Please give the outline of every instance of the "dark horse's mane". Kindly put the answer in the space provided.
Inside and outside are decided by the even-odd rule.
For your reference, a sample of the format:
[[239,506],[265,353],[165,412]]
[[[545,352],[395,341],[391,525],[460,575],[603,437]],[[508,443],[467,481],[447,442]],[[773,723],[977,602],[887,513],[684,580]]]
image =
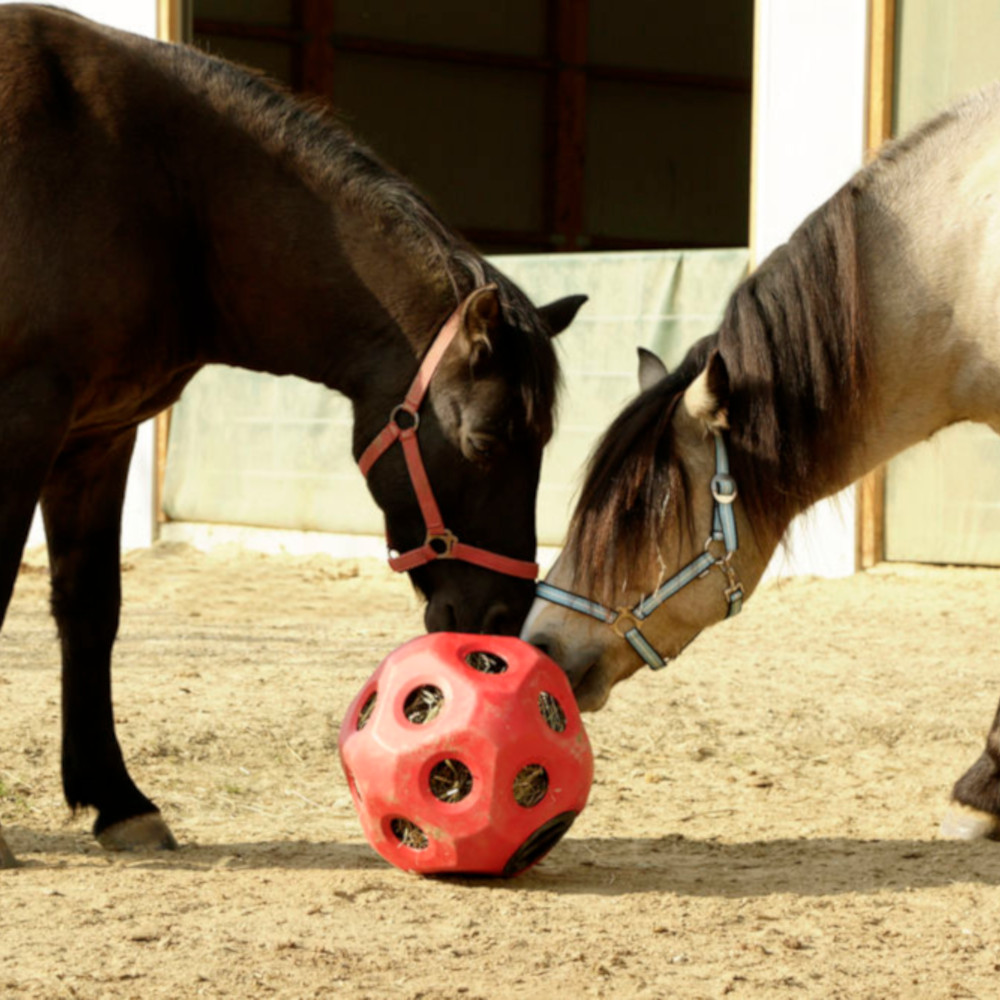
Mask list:
[[311,181],[364,213],[377,231],[411,249],[429,270],[438,267],[454,291],[456,305],[475,288],[496,283],[507,329],[497,351],[508,355],[507,365],[521,387],[527,419],[547,440],[551,432],[559,369],[545,322],[522,290],[444,223],[433,207],[413,185],[382,162],[374,152],[358,140],[322,101],[304,99],[252,69],[214,57],[193,47],[152,43],[171,71],[191,89],[204,95],[217,111],[247,130],[262,146],[292,160]]
[[613,605],[616,595],[607,592],[610,580],[648,583],[673,567],[658,567],[665,528],[692,530],[689,498],[691,489],[708,489],[708,482],[690,484],[676,455],[671,422],[684,391],[703,368],[713,349],[718,350],[729,374],[728,439],[732,469],[749,522],[758,536],[779,538],[795,512],[826,495],[842,470],[837,465],[855,428],[855,418],[870,399],[870,349],[858,260],[856,199],[864,184],[857,180],[848,184],[814,214],[733,293],[718,332],[696,343],[675,371],[633,400],[615,420],[596,447],[568,534],[576,559],[577,583]]

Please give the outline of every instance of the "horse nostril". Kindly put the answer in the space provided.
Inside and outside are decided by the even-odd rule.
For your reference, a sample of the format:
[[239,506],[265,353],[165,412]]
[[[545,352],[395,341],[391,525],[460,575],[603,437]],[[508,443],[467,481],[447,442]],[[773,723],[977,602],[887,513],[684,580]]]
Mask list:
[[551,658],[551,654],[549,644],[544,638],[536,640],[532,639],[530,643],[544,655]]
[[507,604],[503,603],[496,603],[489,608],[483,619],[481,630],[483,634],[502,635],[517,635],[521,624],[516,618]]
[[425,613],[425,627],[428,632],[451,631],[457,631],[456,625],[457,621],[456,613],[453,605],[446,602],[432,600],[427,606]]

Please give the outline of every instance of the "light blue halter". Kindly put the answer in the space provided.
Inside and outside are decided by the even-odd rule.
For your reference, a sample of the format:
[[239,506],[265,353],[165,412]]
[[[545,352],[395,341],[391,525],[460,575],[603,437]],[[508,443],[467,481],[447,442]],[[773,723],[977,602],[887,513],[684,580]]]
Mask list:
[[[737,528],[732,506],[737,496],[736,484],[729,471],[728,455],[721,433],[715,432],[716,473],[711,480],[710,487],[714,503],[712,532],[705,544],[704,551],[661,585],[655,592],[631,609],[611,609],[599,603],[543,581],[537,584],[536,595],[551,602],[592,617],[609,625],[616,634],[628,642],[648,666],[655,670],[663,669],[668,663],[650,644],[641,631],[640,624],[667,600],[693,581],[704,576],[716,565],[727,578],[724,593],[728,607],[726,618],[736,615],[742,608],[743,588],[730,562],[738,547]],[[721,544],[725,553],[717,556],[712,550]]]

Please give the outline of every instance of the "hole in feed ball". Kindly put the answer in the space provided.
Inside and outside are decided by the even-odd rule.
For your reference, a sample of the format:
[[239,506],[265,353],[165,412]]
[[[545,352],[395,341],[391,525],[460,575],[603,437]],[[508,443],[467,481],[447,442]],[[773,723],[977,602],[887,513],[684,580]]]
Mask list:
[[487,651],[475,651],[466,655],[465,662],[472,668],[480,672],[490,674],[503,674],[508,669],[506,661],[498,655]]
[[377,691],[373,691],[364,702],[359,712],[356,725],[357,730],[362,730],[367,723],[375,707],[377,699]]
[[411,821],[401,818],[391,820],[390,828],[402,846],[418,851],[426,849],[429,843],[427,836],[421,828]]
[[541,692],[538,701],[539,708],[544,721],[555,732],[564,732],[567,724],[565,714],[556,698],[548,692]]
[[407,698],[404,707],[404,714],[411,723],[422,725],[431,721],[439,714],[444,702],[444,695],[440,689],[432,685],[424,685],[413,690]]
[[554,817],[532,834],[518,849],[505,866],[502,873],[505,878],[516,875],[544,857],[565,834],[573,824],[577,814],[571,810]]
[[472,774],[466,765],[460,761],[452,759],[446,759],[439,762],[430,773],[429,782],[432,793],[437,799],[448,803],[457,802],[463,799],[471,792],[473,785]]
[[548,775],[543,766],[539,764],[530,764],[518,771],[513,784],[513,793],[516,802],[523,807],[528,808],[535,806],[542,801],[548,789]]

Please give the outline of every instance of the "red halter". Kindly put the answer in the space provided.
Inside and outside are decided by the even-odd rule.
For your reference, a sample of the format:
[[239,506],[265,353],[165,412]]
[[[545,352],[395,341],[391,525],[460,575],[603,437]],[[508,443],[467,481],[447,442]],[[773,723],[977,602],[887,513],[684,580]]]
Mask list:
[[[456,559],[471,563],[508,575],[534,581],[538,574],[538,564],[504,556],[463,543],[446,527],[435,499],[422,461],[417,434],[420,422],[419,410],[436,368],[459,331],[464,301],[445,322],[424,358],[402,403],[392,409],[388,422],[357,460],[361,471],[366,478],[371,467],[397,440],[401,443],[409,476],[425,523],[426,535],[423,545],[388,559],[390,567],[397,572],[407,571],[437,559]],[[399,419],[404,413],[406,426],[400,424]]]

